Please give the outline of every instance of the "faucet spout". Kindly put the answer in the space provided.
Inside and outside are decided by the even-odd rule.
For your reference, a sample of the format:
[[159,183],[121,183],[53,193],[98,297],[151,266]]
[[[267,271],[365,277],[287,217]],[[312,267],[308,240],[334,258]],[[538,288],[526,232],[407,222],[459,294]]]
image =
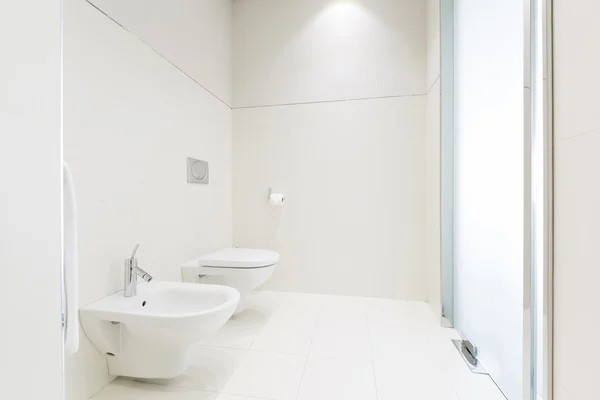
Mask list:
[[131,297],[137,295],[137,277],[140,276],[144,281],[149,282],[154,278],[145,271],[138,266],[138,261],[135,255],[139,246],[139,243],[134,249],[132,256],[125,260],[124,281],[124,288],[123,295],[126,297]]
[[154,278],[148,273],[144,270],[138,267],[139,266],[134,266],[136,267],[133,267],[133,273],[143,279],[144,281],[149,282]]

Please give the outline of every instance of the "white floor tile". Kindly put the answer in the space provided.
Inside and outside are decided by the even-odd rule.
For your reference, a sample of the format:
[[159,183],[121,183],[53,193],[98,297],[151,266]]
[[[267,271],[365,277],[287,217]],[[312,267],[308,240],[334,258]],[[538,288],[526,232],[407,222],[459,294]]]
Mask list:
[[460,340],[461,338],[459,334],[455,329],[449,328],[441,328],[439,332],[440,336],[446,339],[451,340]]
[[296,294],[292,293],[273,291],[255,291],[250,294],[247,301],[246,310],[253,310],[261,313],[269,319],[273,315],[283,306],[288,303],[290,298],[291,298]]
[[430,331],[432,332],[441,330],[439,321],[438,321],[427,303],[423,302],[411,302],[388,299],[366,298],[365,303],[369,324],[374,324],[398,327],[404,328],[407,332],[414,331]]
[[249,349],[254,341],[268,321],[269,317],[265,312],[255,309],[247,309],[239,314],[234,316],[221,328],[216,332],[200,340],[199,344],[210,346],[224,347],[240,349]]
[[326,296],[319,295],[294,293],[287,297],[278,308],[273,317],[281,320],[287,317],[289,319],[294,319],[297,315],[298,317],[317,320],[323,304],[323,300]]
[[224,393],[279,400],[295,400],[306,361],[306,357],[302,356],[253,351],[248,352],[222,391]]
[[228,394],[220,393],[215,400],[268,400],[270,399],[266,399],[254,397],[242,396]]
[[404,358],[409,357],[419,357],[422,352],[430,347],[431,335],[426,331],[415,330],[407,331],[404,327],[375,324],[368,324],[369,335],[373,357],[375,358],[379,355],[385,356],[391,354],[396,354]]
[[462,377],[458,378],[455,376],[451,379],[451,383],[460,400],[478,400],[482,399],[489,400],[506,400],[505,396],[501,392],[489,376],[485,375],[470,374],[470,376],[463,375]]
[[369,338],[368,325],[353,324],[355,325],[328,325],[320,326],[316,329],[310,350],[310,356],[336,358],[363,361],[372,361],[372,356]]
[[360,297],[340,296],[324,296],[323,303],[318,322],[318,326],[342,326],[367,325],[367,319],[364,299]]
[[370,400],[506,400],[489,376],[472,374],[449,340],[458,336],[455,330],[440,328],[427,303],[368,298],[259,291],[251,296],[247,310],[230,320],[222,329],[193,348],[189,370],[179,378],[143,383],[119,378],[95,395],[92,400]]
[[98,393],[90,400],[136,400],[140,399],[149,400],[214,400],[217,394],[213,392],[208,392],[169,386],[164,386],[138,382],[130,380],[118,379],[111,383]]
[[281,353],[303,355],[308,355],[315,331],[317,314],[310,316],[304,316],[300,314],[279,317],[280,314],[275,315],[267,324],[253,343],[251,349]]
[[298,400],[332,400],[336,399],[351,400],[376,400],[377,398],[372,363],[365,362],[309,357],[306,366],[298,395]]
[[422,400],[458,400],[453,387],[443,371],[429,359],[427,355],[419,357],[417,350],[405,356],[401,354],[378,355],[374,361],[374,368],[379,400],[395,400],[399,399]]
[[196,345],[191,349],[190,360],[190,365],[187,371],[182,375],[173,379],[165,379],[157,380],[153,383],[182,387],[212,391],[220,391],[232,375],[236,368],[244,357],[246,352],[245,350],[211,347]]

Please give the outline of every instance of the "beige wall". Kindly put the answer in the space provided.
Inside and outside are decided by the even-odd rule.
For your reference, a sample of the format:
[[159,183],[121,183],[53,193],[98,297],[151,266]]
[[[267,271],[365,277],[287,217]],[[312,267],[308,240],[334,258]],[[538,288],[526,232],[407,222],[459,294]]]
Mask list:
[[[342,2],[330,0],[288,1],[239,0],[234,6],[234,106],[234,137],[234,245],[272,248],[281,253],[282,259],[274,275],[264,286],[272,289],[386,297],[415,300],[427,300],[424,263],[425,207],[425,117],[427,85],[427,52],[426,1],[373,0]],[[269,186],[288,197],[282,209],[267,206],[266,199]]]
[[234,107],[271,105],[400,95],[425,94],[426,58],[425,1],[371,0],[340,1],[332,0],[237,0],[234,7],[234,66],[233,70],[234,94]]
[[138,37],[145,43],[178,67],[183,70],[218,98],[231,107],[232,100],[232,0],[89,0],[95,5]]
[[0,361],[0,399],[37,399],[62,400],[61,269],[61,185],[60,79],[61,13],[59,0],[0,1],[0,198],[0,268],[2,279],[0,287],[0,312],[1,318],[0,341],[3,345]]
[[[281,260],[276,271],[265,287],[278,290],[372,296],[420,300],[426,299],[423,269],[424,201],[424,167],[425,95],[399,98],[234,110],[234,244],[243,247],[271,248],[281,253]],[[267,191],[269,187],[287,195],[284,208],[270,207],[267,203]]]
[[[123,262],[136,243],[140,243],[139,257],[141,266],[159,280],[181,280],[180,267],[184,261],[232,244],[231,145],[231,109],[154,52],[147,46],[82,0],[65,0],[64,60],[64,155],[72,170],[78,201],[79,226],[80,306],[84,305],[121,290],[123,282]],[[82,335],[82,350],[66,360],[68,399],[85,400],[110,381],[103,358]],[[189,155],[210,162],[210,185],[191,185],[186,183],[186,159]],[[206,79],[206,86],[224,87],[228,84]]]
[[554,122],[555,147],[554,174],[555,178],[554,197],[555,226],[554,230],[555,260],[554,338],[555,400],[591,399],[597,396],[598,360],[600,353],[599,291],[600,271],[598,248],[600,241],[600,105],[598,94],[600,90],[600,26],[597,22],[597,17],[600,13],[600,3],[595,0],[554,0]]
[[424,260],[426,272],[427,300],[435,314],[441,319],[441,181],[440,167],[441,147],[441,124],[440,116],[441,96],[440,61],[440,0],[428,0],[427,5],[427,84],[428,90],[426,104],[425,169],[426,200],[425,207],[425,251]]

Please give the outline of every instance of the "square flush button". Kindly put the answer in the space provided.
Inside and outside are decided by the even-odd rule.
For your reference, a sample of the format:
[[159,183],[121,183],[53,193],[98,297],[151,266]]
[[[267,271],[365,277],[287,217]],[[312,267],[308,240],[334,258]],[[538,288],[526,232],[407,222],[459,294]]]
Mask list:
[[187,160],[187,182],[190,183],[209,184],[209,167],[208,162],[188,157]]

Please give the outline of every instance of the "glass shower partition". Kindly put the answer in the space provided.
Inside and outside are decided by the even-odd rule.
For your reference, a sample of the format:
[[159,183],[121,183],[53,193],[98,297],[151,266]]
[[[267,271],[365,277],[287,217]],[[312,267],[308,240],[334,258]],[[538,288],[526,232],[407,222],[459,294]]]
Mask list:
[[443,323],[456,328],[463,336],[458,346],[474,371],[488,373],[509,400],[532,399],[542,392],[545,400],[551,398],[551,191],[551,140],[550,35],[550,0],[441,0],[442,74],[442,299]]

